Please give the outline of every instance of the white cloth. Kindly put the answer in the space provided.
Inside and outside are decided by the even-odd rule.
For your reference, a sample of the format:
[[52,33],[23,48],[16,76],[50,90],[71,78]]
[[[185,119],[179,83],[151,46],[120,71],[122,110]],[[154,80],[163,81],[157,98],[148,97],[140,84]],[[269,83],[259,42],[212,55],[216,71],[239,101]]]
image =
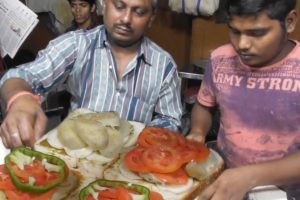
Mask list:
[[219,0],[169,0],[169,6],[171,9],[172,10],[176,12],[181,12],[186,14],[190,14],[198,16],[200,15],[203,16],[212,16],[218,8],[219,6]]

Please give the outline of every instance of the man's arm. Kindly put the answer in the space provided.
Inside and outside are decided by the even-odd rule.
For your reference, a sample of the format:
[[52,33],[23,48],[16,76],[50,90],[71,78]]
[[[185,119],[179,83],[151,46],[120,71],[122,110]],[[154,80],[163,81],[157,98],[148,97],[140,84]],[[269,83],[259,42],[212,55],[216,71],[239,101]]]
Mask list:
[[201,193],[199,199],[204,200],[214,199],[215,200],[222,200],[227,199],[238,200],[243,199],[246,193],[252,189],[253,187],[265,185],[278,185],[278,186],[287,184],[298,183],[300,184],[300,151],[280,159],[255,165],[250,165],[237,168],[228,169],[223,172],[217,179],[214,183],[209,186],[206,190]]
[[[22,79],[18,78],[11,78],[4,82],[1,88],[0,94],[3,113],[6,109],[6,115],[4,120],[1,125],[0,135],[5,146],[9,148],[13,148],[19,146],[33,146],[35,141],[44,133],[47,122],[47,119],[41,107],[37,102],[32,93],[31,88],[27,82]],[[7,103],[10,102],[10,106],[11,107],[7,108]],[[12,102],[12,98],[14,99]]]
[[191,129],[189,135],[186,137],[200,142],[203,143],[205,142],[205,138],[210,129],[212,125],[212,115],[211,108],[206,107],[202,105],[198,102],[196,102],[192,110],[191,121]]
[[160,90],[160,94],[159,98],[155,107],[155,114],[154,118],[150,124],[147,125],[151,126],[156,126],[170,129],[176,131],[178,130],[181,125],[182,108],[181,99],[181,80],[179,76],[175,67],[174,65],[174,70],[170,71],[171,72],[167,75],[165,80]]

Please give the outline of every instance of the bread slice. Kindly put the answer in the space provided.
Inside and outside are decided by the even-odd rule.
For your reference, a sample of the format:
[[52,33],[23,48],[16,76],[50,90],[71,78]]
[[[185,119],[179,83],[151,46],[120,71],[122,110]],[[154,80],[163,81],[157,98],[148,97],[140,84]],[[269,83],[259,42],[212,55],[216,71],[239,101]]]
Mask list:
[[[57,189],[51,198],[51,200],[64,200],[71,194],[75,191],[80,189],[80,178],[81,176],[77,173],[70,171],[69,175],[66,181],[65,181],[60,185],[57,188]],[[0,200],[8,200],[8,199],[3,191],[0,190]]]
[[[224,162],[220,155],[214,150],[210,149],[210,154],[207,160],[201,164],[204,168],[201,180],[196,179],[191,177],[186,185],[170,185],[153,183],[145,180],[142,176],[131,171],[125,166],[123,160],[123,156],[116,162],[111,166],[105,169],[103,175],[103,179],[113,180],[124,181],[145,186],[151,190],[160,193],[164,199],[169,200],[188,200],[196,198],[203,189],[208,185],[214,181],[217,176],[221,173],[224,167]],[[151,179],[148,176],[147,180]],[[151,177],[151,174],[147,175]]]

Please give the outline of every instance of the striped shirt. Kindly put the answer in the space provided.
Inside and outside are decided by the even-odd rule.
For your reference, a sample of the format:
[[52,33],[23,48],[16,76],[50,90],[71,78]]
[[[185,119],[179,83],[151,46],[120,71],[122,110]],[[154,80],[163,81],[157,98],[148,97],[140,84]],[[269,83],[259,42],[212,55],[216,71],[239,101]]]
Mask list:
[[86,108],[96,112],[115,111],[124,119],[141,122],[151,126],[159,126],[175,130],[181,125],[180,120],[182,112],[180,94],[181,82],[173,58],[148,38],[144,37],[140,48],[136,56],[128,65],[122,77],[119,79],[117,75],[117,68],[112,51],[108,42],[104,26],[99,26],[88,31],[82,30],[67,33],[51,41],[46,49],[40,51],[35,61],[21,65],[18,68],[9,70],[2,78],[0,84],[9,78],[16,77],[26,80],[31,86],[34,92],[44,96],[49,92],[55,89],[66,81],[68,91],[72,94],[71,109],[82,108]]

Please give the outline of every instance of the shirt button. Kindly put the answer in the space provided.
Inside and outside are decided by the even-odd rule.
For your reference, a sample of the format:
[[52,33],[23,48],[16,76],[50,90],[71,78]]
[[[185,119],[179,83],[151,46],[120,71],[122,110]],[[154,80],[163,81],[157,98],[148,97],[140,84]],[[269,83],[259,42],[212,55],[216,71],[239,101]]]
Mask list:
[[109,69],[112,69],[112,65],[109,65]]

